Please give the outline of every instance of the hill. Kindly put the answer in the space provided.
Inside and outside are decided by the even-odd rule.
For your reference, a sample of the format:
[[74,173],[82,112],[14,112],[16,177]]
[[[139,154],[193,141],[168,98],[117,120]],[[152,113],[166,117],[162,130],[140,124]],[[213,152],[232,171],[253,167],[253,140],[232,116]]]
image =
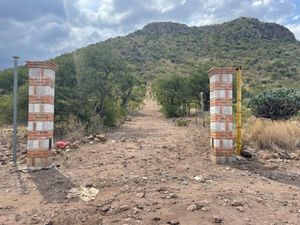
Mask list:
[[187,25],[169,22],[161,22],[148,24],[144,28],[124,37],[117,37],[91,46],[98,48],[104,45],[109,45],[121,53],[121,55],[130,62],[137,65],[142,68],[141,72],[145,77],[150,79],[158,73],[177,70],[181,70],[185,71],[200,64],[207,63],[214,65],[242,65],[245,73],[245,82],[250,85],[255,86],[262,84],[275,85],[291,85],[296,81],[300,79],[300,63],[298,59],[300,51],[300,42],[296,41],[293,33],[283,26],[273,23],[268,23],[262,22],[257,19],[243,17],[238,19],[218,25],[214,25],[199,27],[188,27]]
[[[89,99],[82,98],[82,87],[88,79],[88,72],[91,74],[99,72],[99,68],[110,61],[110,56],[115,60],[115,55],[120,57],[126,67],[126,72],[139,78],[139,85],[152,80],[158,76],[166,74],[178,74],[186,76],[197,72],[201,68],[208,68],[214,66],[234,66],[241,65],[243,69],[243,80],[248,94],[255,93],[267,87],[279,87],[284,86],[300,88],[300,62],[299,58],[300,52],[300,43],[288,29],[278,24],[262,22],[257,19],[242,17],[222,24],[197,27],[190,27],[184,24],[169,22],[157,22],[148,24],[142,29],[123,37],[112,38],[77,50],[71,53],[59,56],[54,59],[59,65],[56,83],[56,115],[67,114],[74,114],[87,119],[81,106]],[[5,104],[10,99],[12,83],[12,69],[0,71],[0,96],[2,101],[0,108],[2,115],[9,112],[11,103]],[[20,81],[22,100],[26,101],[27,68],[20,67]],[[26,120],[26,102],[22,102],[20,108],[23,112],[22,120]],[[108,90],[124,93],[123,90],[114,91],[113,87],[122,88],[110,82]],[[134,82],[126,83],[132,85],[136,85],[136,77]],[[87,92],[92,88],[86,87]]]

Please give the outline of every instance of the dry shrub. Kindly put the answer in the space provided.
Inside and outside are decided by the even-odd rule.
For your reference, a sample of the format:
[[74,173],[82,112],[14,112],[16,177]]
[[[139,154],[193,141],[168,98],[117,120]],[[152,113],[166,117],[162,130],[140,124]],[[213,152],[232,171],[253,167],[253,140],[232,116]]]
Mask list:
[[246,143],[253,144],[257,147],[261,149],[265,149],[274,150],[280,149],[288,151],[292,151],[299,147],[300,143],[300,125],[295,121],[273,121],[266,119],[256,119],[250,125],[250,127],[248,123],[248,129],[246,126],[245,132],[244,130]]
[[80,119],[73,115],[70,115],[67,120],[56,124],[55,128],[56,134],[59,138],[62,138],[69,141],[73,141],[80,140],[83,138],[84,138],[85,132],[85,126]]

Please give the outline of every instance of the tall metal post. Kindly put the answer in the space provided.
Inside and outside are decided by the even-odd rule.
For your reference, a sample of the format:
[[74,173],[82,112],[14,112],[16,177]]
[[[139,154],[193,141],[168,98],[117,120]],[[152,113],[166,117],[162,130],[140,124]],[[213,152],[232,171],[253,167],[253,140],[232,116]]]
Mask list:
[[203,96],[203,92],[200,92],[200,99],[201,103],[202,113],[203,127],[205,127],[205,120],[204,105]]
[[236,69],[237,71],[237,104],[236,123],[236,149],[237,155],[241,156],[242,144],[242,84],[241,71],[242,71],[241,67],[240,67]]
[[13,56],[14,62],[14,84],[13,93],[14,91],[13,100],[13,164],[16,165],[16,160],[17,142],[17,96],[18,80],[18,76],[17,72],[18,62],[19,57],[17,56]]

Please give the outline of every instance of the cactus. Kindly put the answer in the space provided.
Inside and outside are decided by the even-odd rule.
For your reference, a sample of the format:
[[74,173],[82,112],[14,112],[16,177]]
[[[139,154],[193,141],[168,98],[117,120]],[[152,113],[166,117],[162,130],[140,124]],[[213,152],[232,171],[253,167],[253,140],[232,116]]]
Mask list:
[[269,118],[273,120],[286,120],[297,114],[300,109],[300,91],[295,89],[283,88],[277,89],[266,90],[255,96],[251,99],[248,105],[250,108],[253,115],[257,117]]

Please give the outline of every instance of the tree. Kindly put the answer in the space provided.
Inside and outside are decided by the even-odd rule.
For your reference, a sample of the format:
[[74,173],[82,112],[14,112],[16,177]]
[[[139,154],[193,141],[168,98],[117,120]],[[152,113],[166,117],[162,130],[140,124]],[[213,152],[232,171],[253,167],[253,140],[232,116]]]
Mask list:
[[253,115],[257,117],[269,118],[273,120],[284,120],[288,119],[297,114],[300,109],[300,94],[299,90],[284,88],[279,89],[273,89],[264,91],[252,98],[251,99],[248,106],[249,106]]
[[[135,88],[141,85],[141,81],[137,78],[136,69],[133,65],[126,65],[126,62],[115,52],[108,46],[103,46],[100,48],[88,47],[76,53],[75,58],[76,71],[77,75],[77,90],[80,96],[81,105],[86,109],[88,109],[88,118],[94,118],[96,114],[102,120],[104,125],[109,126],[115,125],[118,121],[126,116],[129,102],[133,100],[133,94],[138,93],[133,91]],[[89,119],[89,123],[93,122]],[[144,97],[146,95],[138,97]]]
[[186,85],[187,83],[187,78],[174,73],[173,75],[166,75],[158,76],[154,81],[152,85],[152,90],[157,100],[162,106],[163,112],[166,117],[176,117],[185,115],[187,112],[185,103],[187,103],[188,99],[188,93]]

